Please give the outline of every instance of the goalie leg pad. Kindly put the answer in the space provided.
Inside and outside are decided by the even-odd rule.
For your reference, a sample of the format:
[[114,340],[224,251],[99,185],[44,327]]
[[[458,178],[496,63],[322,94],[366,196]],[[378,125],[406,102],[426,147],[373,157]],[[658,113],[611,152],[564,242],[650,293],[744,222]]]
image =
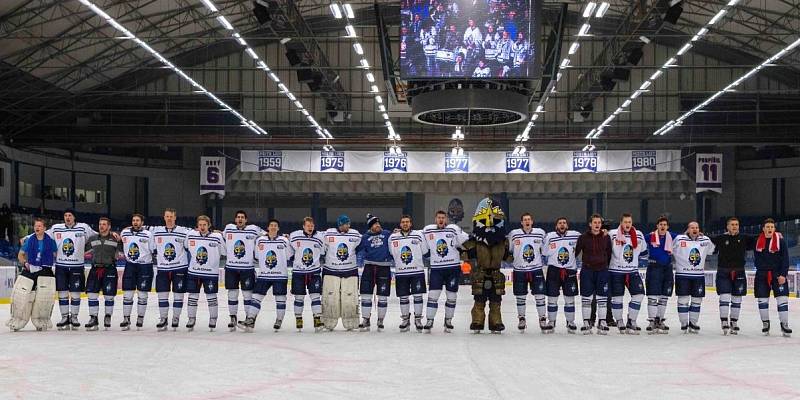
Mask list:
[[6,324],[11,329],[15,331],[23,329],[27,324],[31,317],[33,301],[33,287],[34,281],[28,277],[20,275],[16,280],[12,292],[12,305],[10,318]]
[[332,330],[338,325],[339,316],[341,315],[341,283],[342,279],[340,277],[329,275],[325,275],[323,279],[322,292],[322,314],[321,318],[325,328]]
[[358,277],[353,277],[341,278],[341,298],[340,296],[342,319],[343,325],[347,330],[357,329],[359,324],[358,295]]
[[54,304],[56,282],[54,277],[46,276],[40,276],[37,280],[37,288],[31,318],[32,322],[38,329],[45,330],[52,328],[51,316]]

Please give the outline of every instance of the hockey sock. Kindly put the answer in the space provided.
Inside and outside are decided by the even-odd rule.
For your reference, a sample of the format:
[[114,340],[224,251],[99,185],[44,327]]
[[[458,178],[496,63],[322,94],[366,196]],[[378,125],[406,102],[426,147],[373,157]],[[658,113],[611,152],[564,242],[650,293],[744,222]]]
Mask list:
[[591,310],[592,296],[582,296],[581,300],[582,304],[582,318],[585,320],[590,320],[591,318]]
[[558,296],[547,296],[547,314],[549,322],[555,322],[557,317],[558,307]]
[[80,292],[70,292],[70,313],[73,317],[77,317],[79,313],[81,303]]
[[730,312],[731,304],[731,294],[719,294],[719,306],[720,318],[723,320],[727,320],[729,316]]
[[[612,315],[614,319],[618,321],[622,320],[623,296],[613,296],[611,299],[611,303]],[[598,301],[598,318],[600,318],[599,309],[599,298]]]
[[253,291],[251,290],[242,290],[243,306],[246,314],[247,310],[251,304],[252,299],[253,295]]
[[173,309],[173,318],[179,317],[182,311],[183,306],[184,302],[184,294],[182,293],[173,293],[173,301],[172,305]]
[[450,319],[454,316],[457,299],[457,292],[446,291],[445,316],[446,319]]
[[419,295],[413,295],[414,309],[415,316],[417,316],[421,317],[423,313],[423,297],[420,293]]
[[238,311],[238,303],[239,289],[228,289],[228,297],[227,304],[228,302],[229,315],[237,315]]
[[112,315],[113,313],[114,308],[115,300],[114,296],[107,296],[103,295],[104,301],[104,311],[106,315]]
[[699,319],[702,301],[704,299],[701,297],[691,297],[691,303],[689,315],[689,321],[693,324],[697,325]]
[[400,304],[401,316],[409,315],[410,311],[410,303],[409,296],[401,296],[399,299]]
[[565,296],[564,310],[566,321],[569,323],[574,322],[575,318],[575,296]]
[[372,301],[372,294],[362,294],[360,302],[361,304],[361,317],[368,319],[371,317]]
[[658,310],[659,296],[651,295],[647,296],[648,303],[647,307],[648,315],[648,319],[652,320],[658,317]]
[[133,299],[134,291],[128,290],[123,291],[123,316],[130,317],[133,306]]
[[599,325],[599,321],[605,319],[607,315],[607,305],[608,301],[605,296],[597,296],[596,301],[596,312],[598,323]]
[[286,312],[286,306],[287,296],[285,295],[277,295],[276,297],[275,295],[276,309],[276,318],[279,320],[283,320],[284,317]]
[[310,296],[311,302],[311,307],[313,315],[317,316],[322,314],[322,309],[321,294],[319,293],[312,293],[308,296]]
[[769,298],[759,298],[757,299],[758,303],[759,313],[762,321],[768,321],[769,319]]
[[540,295],[536,294],[538,295],[534,295],[534,297],[536,305],[537,313],[540,319],[546,316],[546,304],[545,297],[544,295]]
[[527,295],[519,295],[521,296],[516,296],[516,304],[518,315],[518,317],[525,317],[526,315],[526,301]]
[[168,317],[169,307],[169,292],[158,292],[157,295],[158,301],[159,315],[162,319]]
[[678,296],[677,307],[680,322],[682,327],[688,325],[689,319],[689,309],[690,309],[689,305],[691,300],[690,296]]
[[378,296],[378,319],[384,319],[386,315],[388,306],[388,297],[386,296]]
[[98,298],[99,294],[97,293],[88,293],[88,301],[89,315],[92,316],[97,316],[99,311],[99,302]]
[[661,296],[658,301],[658,311],[657,315],[659,319],[663,320],[665,316],[666,311],[669,299],[669,297],[667,296]]
[[429,320],[434,320],[438,309],[438,300],[442,290],[431,290],[428,292],[427,303],[427,307],[426,318]]
[[731,302],[730,319],[733,320],[738,320],[739,318],[741,308],[742,298],[741,296],[732,296],[731,298]]
[[58,293],[59,307],[60,312],[62,316],[68,315],[69,313],[69,301],[68,292],[66,291],[59,291]]
[[189,318],[196,318],[198,305],[199,293],[190,293],[188,296],[188,301],[187,314]]
[[641,305],[644,295],[642,294],[632,295],[630,301],[628,305],[628,319],[634,322],[638,321],[637,320]]
[[149,292],[139,291],[138,290],[137,301],[137,315],[140,316],[144,316],[146,312]]
[[259,294],[255,293],[252,297],[250,301],[250,305],[246,309],[246,317],[251,318],[256,317],[260,311],[262,302],[264,295]]
[[209,320],[216,320],[218,317],[218,301],[216,292],[210,294],[206,294],[206,299],[208,303],[209,315]]
[[295,317],[302,317],[304,305],[304,296],[296,296],[295,295],[293,304],[294,306],[294,311]]
[[788,324],[788,296],[780,296],[776,298],[777,308],[780,322],[784,324]]

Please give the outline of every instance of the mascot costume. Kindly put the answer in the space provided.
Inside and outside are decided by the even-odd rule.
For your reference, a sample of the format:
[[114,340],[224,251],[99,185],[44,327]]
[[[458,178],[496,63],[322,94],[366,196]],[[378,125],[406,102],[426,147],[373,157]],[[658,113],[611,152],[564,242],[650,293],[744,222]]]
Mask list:
[[486,317],[485,306],[489,302],[488,326],[491,333],[499,333],[505,329],[501,314],[501,303],[502,297],[505,293],[505,276],[500,270],[501,262],[507,255],[508,244],[505,229],[505,215],[499,206],[495,206],[492,200],[487,197],[480,202],[473,217],[473,232],[468,241],[463,244],[469,258],[477,261],[471,273],[472,291],[475,301],[471,312],[472,320],[470,327],[473,332],[478,333],[484,329]]

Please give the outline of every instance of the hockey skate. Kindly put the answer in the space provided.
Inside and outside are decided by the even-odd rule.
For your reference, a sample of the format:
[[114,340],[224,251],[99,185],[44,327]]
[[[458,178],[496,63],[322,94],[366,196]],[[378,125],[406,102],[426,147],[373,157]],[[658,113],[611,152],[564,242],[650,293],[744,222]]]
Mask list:
[[665,319],[663,318],[658,318],[658,324],[657,322],[658,332],[660,334],[668,334],[669,332],[669,328],[670,327],[665,324]]
[[194,317],[189,317],[187,322],[186,327],[189,332],[192,332],[194,329],[196,322],[196,318]]
[[382,332],[384,329],[384,319],[380,318],[377,321],[377,330],[378,332]]
[[303,328],[303,318],[301,317],[296,317],[296,328],[298,332],[301,332]]
[[728,320],[726,319],[721,319],[721,328],[723,332],[723,335],[726,336],[728,335],[730,330],[730,326]]
[[123,320],[120,324],[120,327],[122,331],[126,331],[130,330],[130,326],[131,324],[130,320],[130,316],[125,316],[124,315]]
[[730,322],[730,332],[729,330],[730,335],[738,335],[740,329],[738,326],[738,321],[734,319],[731,319]]
[[433,327],[434,322],[432,319],[428,319],[425,324],[423,328],[424,333],[430,334]]
[[162,332],[162,331],[166,331],[168,328],[168,319],[166,318],[160,318],[158,324],[156,325],[157,331]]
[[313,322],[315,330],[317,333],[322,331],[324,327],[324,325],[322,321],[321,316],[318,315],[313,317]]
[[554,332],[554,325],[548,322],[546,318],[547,317],[540,317],[539,320],[539,325],[541,330],[543,334],[549,334]]
[[575,323],[573,322],[568,322],[566,323],[567,331],[570,334],[575,334],[577,331],[577,327]]
[[215,318],[210,318],[208,328],[209,326],[209,331],[212,332],[215,330],[217,322],[217,319]]
[[625,322],[621,320],[617,320],[615,323],[615,325],[618,329],[620,334],[626,334],[626,326]]
[[229,331],[233,332],[237,330],[237,326],[238,324],[237,319],[239,318],[235,315],[230,315],[230,321],[228,325],[228,327]]
[[764,336],[769,336],[770,326],[770,321],[768,320],[766,321],[762,321],[762,334],[766,335]]
[[[282,319],[276,319],[273,325],[273,330],[277,333],[280,329],[282,325]],[[255,317],[253,321],[253,327],[255,323]],[[251,328],[252,330],[252,327]]]
[[526,317],[518,317],[519,321],[518,322],[518,330],[521,332],[519,333],[524,333],[527,327]]
[[658,334],[658,318],[655,318],[650,320],[648,326],[646,327],[646,331],[648,335]]
[[85,329],[88,331],[97,331],[99,327],[98,317],[94,315],[93,314],[90,318],[89,322],[85,325]]
[[415,316],[414,322],[416,331],[419,333],[421,333],[422,332],[424,327],[422,323],[422,317],[420,316]]
[[410,315],[403,315],[401,318],[401,323],[399,326],[400,331],[403,332],[408,332],[410,329]]
[[104,326],[105,330],[108,330],[110,327],[111,329],[111,316],[110,314],[106,314],[104,317]]
[[631,335],[639,335],[641,331],[641,328],[637,326],[636,322],[630,319],[628,319],[626,324],[625,327],[626,332],[624,333]]
[[444,327],[443,331],[446,333],[451,333],[454,328],[452,324],[452,318],[445,318],[444,323]]
[[251,317],[247,317],[244,321],[237,321],[237,327],[242,330],[246,332],[252,332],[255,324],[255,318]]
[[607,321],[602,319],[598,321],[597,332],[598,335],[607,335],[609,330],[609,328],[607,324]]
[[138,332],[139,329],[140,331],[143,326],[144,316],[137,316],[136,327]]
[[585,335],[589,335],[593,333],[592,330],[592,325],[590,321],[588,320],[584,320],[584,324],[583,325],[580,329],[582,334]]
[[81,325],[78,319],[77,315],[71,315],[69,321],[70,319],[70,326],[72,330],[79,330],[81,326]]
[[359,331],[364,332],[369,332],[370,330],[370,319],[365,317],[364,317],[359,325]]
[[692,334],[696,334],[699,333],[700,329],[700,328],[698,325],[691,322],[689,322],[688,329],[688,333]]
[[176,316],[177,317],[173,317],[171,324],[171,326],[173,329],[173,331],[176,331],[179,326],[179,322],[180,318]]
[[787,337],[791,337],[792,331],[793,330],[789,328],[788,323],[780,323],[780,328],[783,336],[789,338]]

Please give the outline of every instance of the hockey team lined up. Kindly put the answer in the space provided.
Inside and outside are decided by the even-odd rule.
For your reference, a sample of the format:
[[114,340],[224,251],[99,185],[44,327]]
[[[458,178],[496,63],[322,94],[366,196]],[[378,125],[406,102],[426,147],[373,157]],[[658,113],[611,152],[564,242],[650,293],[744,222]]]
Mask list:
[[[79,329],[80,294],[87,292],[90,317],[85,329],[99,329],[99,293],[104,295],[104,328],[110,328],[117,288],[116,254],[122,251],[126,262],[122,278],[123,316],[120,328],[130,330],[135,293],[137,297],[137,328],[143,327],[149,293],[155,280],[159,313],[158,331],[167,329],[172,294],[172,328],[177,330],[187,292],[187,329],[194,329],[201,288],[209,306],[209,329],[215,329],[218,312],[217,298],[220,268],[224,269],[231,329],[253,330],[264,298],[271,288],[276,304],[275,330],[281,329],[289,291],[292,295],[297,329],[302,330],[305,295],[309,295],[315,331],[335,329],[340,318],[345,329],[369,331],[373,301],[377,296],[377,329],[383,329],[394,268],[395,288],[401,307],[400,331],[410,331],[412,298],[415,330],[431,332],[443,287],[446,295],[444,329],[451,332],[461,274],[461,245],[470,238],[458,226],[448,222],[446,212],[436,211],[435,223],[415,231],[410,216],[404,215],[394,232],[383,229],[377,217],[367,214],[368,231],[362,234],[350,227],[350,219],[344,214],[337,219],[337,227],[317,232],[313,218],[305,217],[302,229],[283,236],[279,221],[270,219],[265,229],[247,223],[247,214],[240,210],[222,231],[212,231],[209,217],[199,215],[195,228],[176,226],[176,210],[166,209],[162,226],[144,227],[144,216],[134,213],[129,227],[116,234],[107,218],[100,218],[97,232],[84,223],[77,223],[73,211],[64,211],[64,222],[46,229],[44,221],[36,218],[33,234],[25,238],[18,257],[24,267],[13,288],[11,318],[7,324],[12,330],[21,330],[30,320],[39,331],[51,328],[52,298],[57,294],[61,320],[55,326],[60,330]],[[764,220],[762,232],[753,238],[739,232],[739,221],[734,216],[727,221],[725,234],[711,238],[703,235],[697,222],[690,222],[682,234],[671,232],[666,217],[658,218],[656,231],[646,234],[634,228],[631,214],[623,214],[616,229],[604,230],[602,216],[592,214],[587,232],[570,231],[567,218],[558,218],[552,233],[533,227],[533,215],[524,212],[520,217],[521,228],[509,232],[506,259],[513,264],[512,282],[521,332],[527,328],[527,294],[534,296],[541,332],[554,332],[561,295],[567,332],[576,333],[575,297],[581,295],[582,333],[606,334],[612,325],[622,333],[639,334],[637,320],[642,303],[647,296],[648,333],[668,333],[665,317],[668,300],[675,290],[680,329],[687,333],[698,333],[700,311],[705,292],[705,266],[708,255],[719,253],[716,281],[722,332],[737,335],[742,298],[748,293],[744,268],[746,251],[754,251],[756,272],[754,287],[764,334],[770,333],[769,294],[776,298],[781,332],[786,337],[792,332],[788,325],[788,246],[771,219]],[[648,260],[645,282],[638,267],[640,257]],[[85,278],[83,265],[85,253],[91,258],[91,269]],[[356,254],[363,254],[364,264],[360,277]],[[626,289],[630,296],[625,319],[623,301]],[[240,294],[246,318],[238,320]],[[426,320],[423,325],[424,294],[427,298]],[[424,258],[429,258],[430,268],[426,278]],[[582,266],[579,272],[576,257],[581,257]]]

